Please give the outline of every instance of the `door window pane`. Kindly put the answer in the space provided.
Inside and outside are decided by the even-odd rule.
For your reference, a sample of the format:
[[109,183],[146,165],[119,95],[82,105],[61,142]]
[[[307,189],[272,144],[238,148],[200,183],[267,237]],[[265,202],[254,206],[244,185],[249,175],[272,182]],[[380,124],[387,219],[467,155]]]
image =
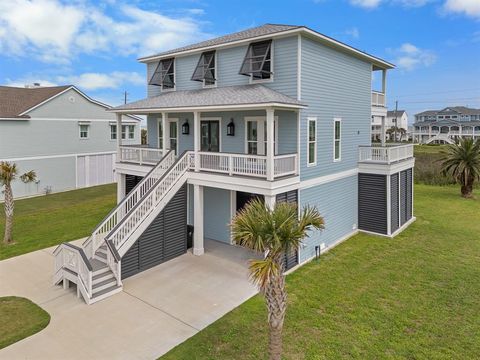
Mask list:
[[258,152],[257,144],[258,136],[258,125],[257,121],[247,121],[247,150],[248,154],[257,154]]
[[162,149],[163,147],[163,122],[161,119],[158,123],[158,148]]

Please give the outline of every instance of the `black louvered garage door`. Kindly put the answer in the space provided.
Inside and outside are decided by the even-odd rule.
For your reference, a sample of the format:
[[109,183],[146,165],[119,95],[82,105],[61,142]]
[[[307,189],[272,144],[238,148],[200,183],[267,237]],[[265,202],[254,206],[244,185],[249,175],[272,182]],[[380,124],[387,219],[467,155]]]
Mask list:
[[[298,203],[298,192],[297,190],[294,190],[286,192],[279,194],[277,194],[276,199],[277,202],[279,202]],[[285,268],[286,270],[290,269],[298,264],[298,252],[297,250],[293,250],[288,253],[286,253],[284,258],[285,264]]]
[[391,175],[391,231],[392,233],[399,229],[399,225],[399,175],[398,173],[396,174]]
[[124,279],[183,254],[187,252],[187,193],[185,184],[177,193],[145,231],[131,248],[127,252],[121,261],[122,269],[122,279]]

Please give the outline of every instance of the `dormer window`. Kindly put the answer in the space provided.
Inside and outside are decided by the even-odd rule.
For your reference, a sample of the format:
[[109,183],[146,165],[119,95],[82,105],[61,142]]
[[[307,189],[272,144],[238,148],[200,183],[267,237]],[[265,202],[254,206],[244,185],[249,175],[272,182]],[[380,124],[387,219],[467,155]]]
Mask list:
[[241,67],[239,74],[243,75],[250,76],[252,80],[264,80],[272,78],[272,68],[271,64],[272,60],[271,55],[271,50],[272,40],[259,42],[253,43],[252,42],[249,46]]
[[162,90],[170,90],[175,88],[174,58],[165,59],[161,60],[157,66],[153,75],[149,83],[151,85],[161,86]]
[[203,82],[204,86],[211,86],[215,85],[216,79],[215,72],[215,51],[211,51],[202,53],[192,76],[191,80],[195,81],[199,81]]

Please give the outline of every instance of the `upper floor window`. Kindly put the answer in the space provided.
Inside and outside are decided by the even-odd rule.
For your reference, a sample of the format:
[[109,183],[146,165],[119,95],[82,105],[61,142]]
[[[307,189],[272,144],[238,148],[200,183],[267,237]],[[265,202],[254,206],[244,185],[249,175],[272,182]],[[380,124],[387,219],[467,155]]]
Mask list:
[[164,59],[160,61],[155,70],[153,75],[150,80],[149,85],[161,86],[162,90],[167,90],[175,88],[175,62],[173,57],[168,59]]
[[135,137],[135,125],[122,125],[122,139],[124,139],[133,140]]
[[110,139],[112,140],[116,140],[117,138],[117,125],[112,125],[114,124],[110,125]]
[[215,51],[206,52],[202,53],[192,76],[191,80],[196,81],[202,81],[204,86],[211,86],[215,85],[216,80],[215,57]]
[[79,127],[79,135],[80,139],[88,139],[89,137],[89,125],[87,124],[80,124]]
[[339,161],[341,158],[341,119],[335,117],[334,122],[334,161]]
[[272,78],[272,61],[271,50],[272,40],[259,42],[253,43],[252,42],[249,46],[241,67],[239,73],[243,75],[250,76],[253,81],[258,80],[264,80]]
[[307,157],[308,161],[307,164],[308,166],[312,166],[316,165],[317,151],[317,141],[316,118],[308,118],[308,138]]

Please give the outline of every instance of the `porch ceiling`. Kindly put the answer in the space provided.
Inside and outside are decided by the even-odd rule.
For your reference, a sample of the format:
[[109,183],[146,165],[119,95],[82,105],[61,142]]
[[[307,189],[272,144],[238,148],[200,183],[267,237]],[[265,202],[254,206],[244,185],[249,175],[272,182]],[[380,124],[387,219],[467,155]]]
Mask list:
[[146,114],[154,112],[180,112],[246,109],[273,107],[289,109],[294,109],[305,108],[306,106],[296,99],[259,84],[254,84],[250,85],[243,85],[195,90],[175,91],[165,92],[158,96],[144,99],[117,107],[111,109],[110,112],[123,113]]

